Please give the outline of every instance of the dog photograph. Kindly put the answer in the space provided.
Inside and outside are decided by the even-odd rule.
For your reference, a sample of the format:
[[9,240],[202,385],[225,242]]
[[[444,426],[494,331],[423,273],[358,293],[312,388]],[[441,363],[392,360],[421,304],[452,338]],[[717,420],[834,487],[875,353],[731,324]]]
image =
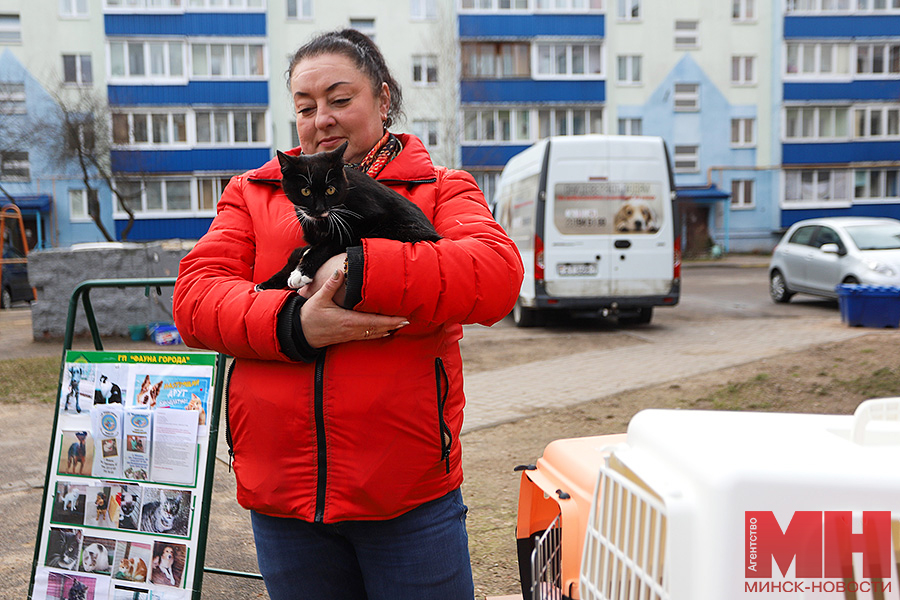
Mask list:
[[70,414],[79,414],[85,411],[89,411],[93,403],[96,375],[96,365],[85,363],[66,363],[64,368],[60,402],[60,408],[62,412]]
[[55,489],[53,505],[51,511],[51,522],[78,525],[84,524],[86,505],[86,493],[87,486],[75,484],[68,482],[57,482]]
[[83,540],[81,558],[80,571],[101,575],[110,575],[112,567],[113,558],[115,550],[115,541],[111,539],[99,538],[86,536]]
[[156,541],[154,545],[150,583],[175,587],[180,587],[182,575],[184,571],[186,552],[186,545]]
[[614,220],[614,229],[617,232],[628,233],[654,233],[659,231],[660,225],[656,212],[646,201],[633,199],[624,202],[615,213]]
[[111,521],[116,524],[114,526],[122,530],[137,530],[140,524],[140,519],[142,492],[141,486],[136,485],[120,485],[111,487],[111,506],[113,506],[116,513],[116,518],[111,517]]
[[117,528],[118,506],[114,500],[111,485],[94,484],[87,486],[85,493],[85,504],[84,525],[92,527],[109,528]]
[[77,529],[50,528],[45,566],[75,571],[78,565],[82,544],[83,532]]
[[149,568],[152,558],[152,547],[150,543],[125,541],[119,540],[116,544],[113,566],[113,578],[115,579],[139,583],[147,582],[149,575]]
[[60,453],[58,467],[58,475],[76,475],[91,476],[94,454],[94,446],[91,434],[87,431],[62,431],[62,438],[60,446]]
[[97,584],[97,580],[92,577],[51,572],[48,575],[48,584],[45,597],[49,599],[72,600],[94,600]]

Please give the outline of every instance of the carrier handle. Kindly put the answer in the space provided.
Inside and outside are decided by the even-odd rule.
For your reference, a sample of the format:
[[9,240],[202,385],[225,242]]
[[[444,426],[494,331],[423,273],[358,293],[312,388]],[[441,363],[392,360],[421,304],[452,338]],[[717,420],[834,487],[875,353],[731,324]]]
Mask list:
[[[856,409],[853,415],[851,438],[854,443],[864,444],[868,425],[873,421],[894,421],[900,423],[900,397],[891,397],[893,398],[872,399],[862,402]],[[900,435],[898,435],[898,443],[900,443]]]

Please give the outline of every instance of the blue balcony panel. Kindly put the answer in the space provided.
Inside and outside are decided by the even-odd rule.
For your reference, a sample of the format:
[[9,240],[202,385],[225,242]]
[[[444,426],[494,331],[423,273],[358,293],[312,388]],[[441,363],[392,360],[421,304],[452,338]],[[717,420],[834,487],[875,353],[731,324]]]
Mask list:
[[121,14],[108,14],[104,16],[105,32],[108,37],[123,36],[135,37],[154,36],[254,36],[261,37],[266,35],[266,14],[261,13],[196,13],[145,15]]
[[814,101],[825,100],[855,100],[896,101],[900,96],[900,78],[891,80],[861,80],[839,83],[812,82],[806,83],[784,83],[783,90],[784,101],[804,100]]
[[570,104],[574,103],[585,104],[601,103],[605,101],[605,80],[580,81],[574,80],[560,80],[544,81],[507,79],[509,80],[463,80],[460,85],[462,104],[509,103],[521,103],[526,104],[545,103]]
[[529,15],[465,15],[459,15],[459,36],[464,42],[466,38],[494,38],[498,39],[529,38],[540,36],[592,37],[603,37],[605,33],[605,22],[603,14],[551,14]]
[[782,160],[784,164],[841,164],[861,162],[896,161],[900,153],[900,141],[870,141],[862,142],[827,143],[783,144],[782,149]]
[[[213,218],[185,217],[187,218],[153,219],[136,219],[133,226],[128,235],[128,241],[151,241],[165,239],[199,239],[209,228]],[[116,239],[121,239],[121,235],[127,224],[127,220],[115,220]]]
[[274,153],[268,148],[211,148],[207,149],[152,151],[111,151],[112,168],[115,172],[139,175],[158,173],[173,174],[189,174],[195,171],[224,171],[241,172],[258,167],[270,159]]
[[825,217],[846,216],[885,217],[900,219],[900,203],[892,204],[856,204],[843,208],[793,209],[781,209],[781,227],[787,228],[796,222],[804,219]]
[[529,145],[482,146],[467,146],[463,145],[461,148],[461,156],[463,169],[497,168],[505,166],[509,159],[521,152],[529,147]]
[[202,105],[217,106],[252,105],[264,107],[268,105],[268,81],[191,81],[186,85],[111,85],[107,87],[109,105],[114,106],[176,106]]
[[784,39],[841,38],[890,37],[900,37],[900,15],[854,15],[850,16],[790,16],[785,18],[784,27]]

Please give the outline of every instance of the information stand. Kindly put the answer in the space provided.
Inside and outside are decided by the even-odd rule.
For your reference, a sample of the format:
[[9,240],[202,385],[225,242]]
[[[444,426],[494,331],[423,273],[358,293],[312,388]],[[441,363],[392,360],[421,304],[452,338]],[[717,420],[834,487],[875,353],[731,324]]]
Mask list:
[[[224,379],[224,356],[209,352],[103,351],[87,293],[93,287],[158,287],[174,285],[174,279],[100,280],[82,283],[73,294],[70,306],[50,451],[28,598],[36,600],[198,600],[201,593],[220,408]],[[79,298],[83,300],[96,351],[71,351],[75,312]],[[217,570],[224,574],[249,575]]]

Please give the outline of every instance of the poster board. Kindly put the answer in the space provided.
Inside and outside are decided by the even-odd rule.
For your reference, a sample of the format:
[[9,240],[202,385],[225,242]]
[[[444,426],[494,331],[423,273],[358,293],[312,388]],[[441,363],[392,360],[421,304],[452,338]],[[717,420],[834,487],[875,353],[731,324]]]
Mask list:
[[186,600],[200,595],[212,478],[220,390],[216,389],[217,354],[202,352],[177,353],[68,350],[63,361],[44,496],[29,597],[40,600]]

